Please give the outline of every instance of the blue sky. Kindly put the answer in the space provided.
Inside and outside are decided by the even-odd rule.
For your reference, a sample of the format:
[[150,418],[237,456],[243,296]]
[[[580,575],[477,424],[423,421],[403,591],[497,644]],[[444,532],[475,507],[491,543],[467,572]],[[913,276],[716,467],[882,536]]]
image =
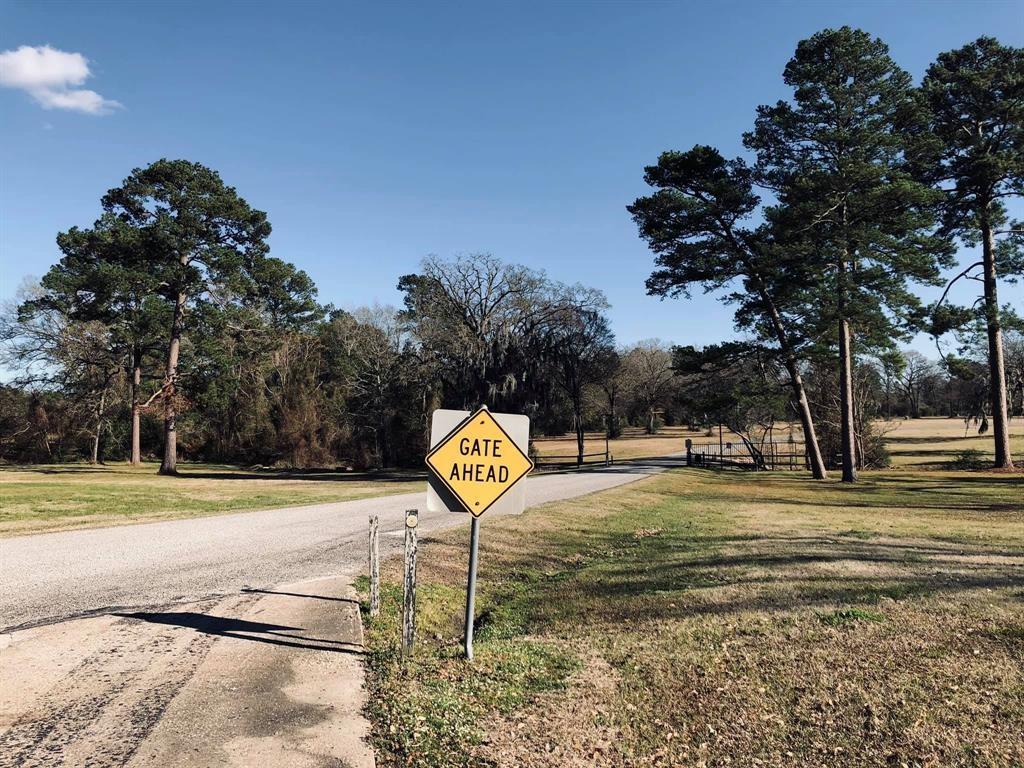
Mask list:
[[[46,45],[87,57],[90,76],[73,87],[93,91],[92,113],[59,108],[61,94],[0,87],[0,299],[8,299],[26,275],[39,276],[60,257],[53,240],[58,231],[95,220],[101,195],[135,168],[162,157],[194,159],[215,168],[255,206],[267,211],[274,228],[272,251],[311,273],[324,301],[348,308],[375,302],[399,304],[395,283],[427,254],[488,251],[505,260],[545,269],[553,278],[601,287],[612,302],[612,324],[622,344],[653,337],[695,345],[732,336],[731,311],[708,297],[663,302],[645,295],[644,282],[653,262],[623,206],[645,191],[641,170],[662,152],[708,142],[730,155],[743,152],[739,135],[751,125],[755,106],[789,96],[780,75],[797,42],[824,27],[851,24],[884,38],[900,64],[918,77],[937,54],[989,33],[1010,45],[1024,46],[1024,2],[645,3],[441,4],[22,2],[0,1],[0,50]],[[1002,299],[1024,307],[1024,288],[1003,285]]]

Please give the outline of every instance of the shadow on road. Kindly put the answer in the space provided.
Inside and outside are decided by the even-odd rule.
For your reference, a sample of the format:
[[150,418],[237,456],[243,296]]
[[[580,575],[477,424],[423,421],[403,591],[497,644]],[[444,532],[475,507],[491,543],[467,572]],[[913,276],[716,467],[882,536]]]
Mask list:
[[348,603],[355,605],[359,604],[358,600],[352,598],[307,594],[286,592],[253,588],[243,588],[240,592],[250,594],[257,594],[278,595],[321,600]]
[[286,647],[344,653],[361,653],[362,649],[358,646],[347,642],[301,636],[302,628],[191,612],[135,612],[112,614],[118,617],[191,629],[204,634],[247,640]]
[[591,464],[582,466],[568,465],[561,467],[541,464],[532,476],[578,474],[592,472],[614,474],[648,474],[654,469],[672,469],[686,466],[685,457],[671,456],[653,457],[623,460],[617,462],[609,466]]

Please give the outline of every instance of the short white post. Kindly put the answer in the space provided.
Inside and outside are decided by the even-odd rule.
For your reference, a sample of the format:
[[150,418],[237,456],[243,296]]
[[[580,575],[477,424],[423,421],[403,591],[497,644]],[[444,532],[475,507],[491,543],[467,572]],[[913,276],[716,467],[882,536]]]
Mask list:
[[379,523],[378,516],[374,515],[369,517],[369,617],[376,617],[380,610],[380,580],[379,557]]
[[405,563],[402,641],[403,656],[412,656],[415,638],[416,567],[418,510],[413,509],[406,512],[405,531]]

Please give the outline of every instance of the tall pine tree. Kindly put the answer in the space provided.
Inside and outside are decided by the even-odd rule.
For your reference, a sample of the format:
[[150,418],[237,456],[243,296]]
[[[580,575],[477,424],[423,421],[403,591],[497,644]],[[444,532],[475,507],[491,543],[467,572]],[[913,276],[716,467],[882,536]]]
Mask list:
[[844,482],[853,482],[857,475],[858,457],[853,384],[854,344],[886,346],[920,316],[918,301],[908,288],[908,280],[935,283],[944,259],[944,242],[932,234],[935,191],[913,178],[906,167],[906,149],[926,117],[909,75],[894,63],[884,43],[857,29],[827,29],[800,43],[784,72],[785,83],[794,89],[793,100],[759,108],[754,130],[745,136],[745,144],[758,154],[757,172],[763,183],[775,190],[789,227],[804,234],[809,244],[806,261],[819,273],[804,302],[808,329],[832,328],[838,357],[842,472]]
[[109,339],[126,362],[130,391],[130,464],[141,464],[141,419],[144,382],[152,378],[147,372],[161,347],[160,338],[170,319],[165,305],[156,294],[159,286],[153,273],[136,261],[143,246],[139,232],[114,215],[106,213],[89,229],[75,227],[58,235],[57,243],[64,256],[41,280],[49,301],[59,304],[70,317],[80,320],[103,322],[110,330]]
[[960,49],[941,54],[926,74],[921,88],[930,109],[929,137],[933,138],[934,153],[921,163],[922,177],[937,184],[943,193],[943,231],[969,245],[982,244],[982,258],[959,274],[963,277],[980,267],[989,365],[990,396],[996,467],[1013,468],[1008,429],[1008,401],[997,283],[1000,276],[1024,274],[1024,238],[1010,237],[997,244],[996,235],[1000,230],[1019,229],[1009,223],[1004,199],[1024,196],[1024,49],[1003,46],[994,38],[984,37]]
[[179,355],[189,307],[196,302],[212,297],[222,300],[226,297],[245,295],[256,289],[254,276],[269,250],[265,240],[272,230],[265,214],[250,207],[233,188],[224,184],[218,173],[195,162],[162,159],[143,169],[135,169],[122,185],[109,191],[102,200],[105,211],[136,231],[138,248],[123,254],[127,267],[142,270],[157,279],[157,294],[167,302],[171,315],[167,338],[162,394],[164,413],[164,446],[160,473],[176,474]]
[[638,199],[628,209],[657,258],[658,267],[647,281],[648,293],[663,296],[687,295],[691,285],[701,285],[706,291],[721,290],[740,282],[745,290],[726,293],[725,300],[736,305],[737,323],[773,340],[788,375],[793,400],[802,425],[810,467],[815,478],[824,479],[827,475],[800,369],[800,349],[803,341],[787,314],[786,301],[808,276],[791,250],[779,242],[772,224],[754,227],[749,222],[761,203],[753,188],[752,170],[740,159],[728,161],[713,147],[697,146],[686,152],[664,152],[656,165],[646,168],[645,181],[657,190],[653,195]]

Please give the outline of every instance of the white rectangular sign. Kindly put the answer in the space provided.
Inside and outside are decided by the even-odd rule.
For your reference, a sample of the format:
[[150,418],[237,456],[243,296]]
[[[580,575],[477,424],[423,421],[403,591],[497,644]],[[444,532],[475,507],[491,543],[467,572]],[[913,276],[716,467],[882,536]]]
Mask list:
[[[439,409],[432,413],[430,447],[431,451],[457,427],[471,415],[470,411]],[[528,453],[529,441],[529,416],[517,414],[491,413],[495,420],[524,454]],[[437,483],[436,479],[428,474],[427,509],[432,512],[449,511],[465,513],[466,509],[447,493],[445,488]],[[488,513],[521,513],[525,506],[525,483],[519,481],[488,508]]]

